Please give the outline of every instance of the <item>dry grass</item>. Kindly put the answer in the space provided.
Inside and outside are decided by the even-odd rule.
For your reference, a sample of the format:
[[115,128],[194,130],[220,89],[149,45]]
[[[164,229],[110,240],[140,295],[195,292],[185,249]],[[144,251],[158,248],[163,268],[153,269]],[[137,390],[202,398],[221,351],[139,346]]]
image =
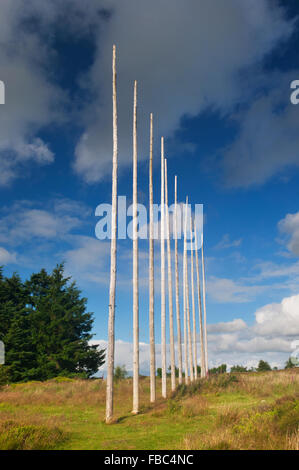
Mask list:
[[160,449],[299,449],[299,370],[281,371],[258,374],[252,373],[212,376],[207,380],[200,380],[196,383],[187,387],[183,385],[167,400],[160,398],[161,380],[157,380],[157,390],[159,398],[155,405],[149,405],[149,378],[140,379],[140,393],[141,413],[137,416],[131,416],[132,398],[132,379],[119,380],[115,387],[115,420],[112,426],[104,425],[105,399],[105,382],[101,380],[73,380],[60,378],[42,383],[35,382],[5,386],[0,389],[0,449]]

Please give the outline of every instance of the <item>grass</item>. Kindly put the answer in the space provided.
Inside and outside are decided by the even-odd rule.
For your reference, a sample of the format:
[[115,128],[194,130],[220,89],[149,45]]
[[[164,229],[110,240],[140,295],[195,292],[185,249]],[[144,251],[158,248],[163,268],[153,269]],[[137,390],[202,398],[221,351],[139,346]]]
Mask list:
[[[299,449],[299,368],[287,371],[276,371],[264,373],[227,374],[209,378],[187,387],[183,385],[167,400],[158,399],[157,403],[153,406],[149,404],[149,378],[143,378],[140,382],[141,413],[135,417],[131,415],[132,380],[128,379],[117,380],[115,390],[115,422],[109,426],[104,423],[105,403],[105,382],[101,380],[81,380],[61,379],[44,382],[34,382],[5,386],[0,389],[0,449],[147,449],[151,450],[166,449]],[[161,384],[158,379],[157,390],[161,390]]]

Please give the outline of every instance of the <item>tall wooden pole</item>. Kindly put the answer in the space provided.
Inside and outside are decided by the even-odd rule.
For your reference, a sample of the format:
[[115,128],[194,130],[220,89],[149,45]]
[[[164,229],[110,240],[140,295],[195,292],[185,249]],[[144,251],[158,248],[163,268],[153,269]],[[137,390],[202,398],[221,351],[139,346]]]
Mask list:
[[[185,285],[186,291],[186,307],[187,321],[188,343],[188,358],[190,374],[190,379],[192,383],[194,380],[193,357],[192,344],[192,338],[190,320],[190,314],[189,293],[189,285],[188,264],[188,254],[186,251],[185,264],[185,275],[186,281]],[[186,219],[188,219],[187,214],[187,210],[186,213]],[[187,208],[188,210],[188,205]]]
[[200,284],[199,261],[198,256],[197,230],[196,225],[194,225],[195,241],[195,256],[196,262],[197,284],[198,303],[199,317],[200,333],[201,355],[201,376],[202,378],[206,377],[205,355],[204,338],[202,312],[201,291]]
[[204,319],[204,332],[205,352],[206,376],[207,374],[207,377],[209,373],[208,364],[208,357],[207,336],[207,329],[206,308],[206,295],[205,274],[205,268],[204,255],[204,251],[203,234],[202,237],[202,263],[203,289],[203,299]]
[[171,249],[170,240],[170,224],[169,220],[168,197],[168,189],[167,166],[167,161],[165,158],[165,200],[166,222],[167,250],[168,260],[168,297],[169,317],[170,339],[170,351],[171,373],[171,390],[175,391],[176,386],[175,371],[175,355],[174,336],[173,313],[173,299],[172,276]]
[[177,227],[177,176],[175,176],[175,206],[174,223],[175,245],[175,275],[176,297],[176,308],[177,330],[178,354],[178,358],[179,380],[179,384],[182,384],[182,352],[181,329],[180,312],[179,289],[179,284],[178,261],[178,242],[177,238],[178,234]]
[[198,377],[197,368],[197,348],[196,327],[195,305],[195,299],[194,278],[194,266],[193,245],[193,228],[192,217],[191,215],[190,224],[190,232],[191,238],[190,236],[191,250],[191,285],[192,303],[192,307],[193,329],[193,347],[194,369],[194,375],[196,381]]
[[165,280],[165,216],[165,209],[164,194],[165,188],[164,169],[164,139],[162,136],[161,141],[161,348],[162,370],[162,395],[165,399],[167,396],[167,383],[166,379],[167,375],[166,366],[166,311]]
[[134,83],[134,96],[133,119],[133,406],[132,413],[136,415],[139,411],[139,291],[138,268],[138,237],[137,230],[138,226],[137,211],[137,80]]
[[109,302],[108,336],[107,369],[106,411],[106,423],[111,423],[113,416],[113,386],[114,364],[115,336],[115,301],[116,279],[116,258],[117,246],[116,242],[117,232],[117,177],[118,155],[118,144],[117,121],[117,98],[116,75],[116,45],[113,46],[112,69],[112,90],[113,112],[113,159],[112,182],[112,208],[111,231],[111,251],[110,255],[111,259],[110,268],[110,279]]
[[188,348],[187,327],[187,309],[186,286],[186,281],[187,283],[186,274],[186,258],[187,254],[186,245],[187,223],[187,214],[188,196],[186,202],[184,213],[184,240],[183,263],[183,288],[184,310],[184,358],[185,380],[185,384],[187,385],[189,384],[188,363]]
[[150,152],[149,175],[149,199],[150,213],[149,230],[150,234],[149,241],[149,319],[150,341],[150,400],[152,404],[156,399],[156,378],[155,349],[154,317],[154,234],[153,211],[153,114],[150,114]]

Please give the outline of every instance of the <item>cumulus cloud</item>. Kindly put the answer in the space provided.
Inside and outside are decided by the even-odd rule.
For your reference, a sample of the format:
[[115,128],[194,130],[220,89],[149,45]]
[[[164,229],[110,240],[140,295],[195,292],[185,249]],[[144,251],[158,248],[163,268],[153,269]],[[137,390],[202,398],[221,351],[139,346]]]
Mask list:
[[4,265],[12,263],[16,263],[16,253],[11,253],[4,248],[2,247],[0,247],[0,265]]
[[155,126],[161,136],[171,137],[179,126],[182,115],[195,116],[207,107],[211,107],[224,113],[232,109],[233,105],[247,99],[250,88],[240,78],[240,72],[258,63],[282,40],[288,38],[293,29],[293,24],[285,20],[283,10],[265,0],[251,0],[247,2],[229,0],[225,2],[204,0],[200,2],[189,0],[187,6],[179,0],[155,1],[141,4],[138,0],[128,2],[110,1],[102,2],[103,7],[111,10],[111,15],[98,35],[98,47],[94,63],[84,80],[94,91],[101,90],[93,106],[85,110],[85,130],[76,149],[75,170],[89,182],[99,181],[111,170],[111,49],[114,42],[118,47],[118,80],[120,165],[131,163],[131,135],[133,80],[137,78],[139,85],[139,158],[144,159],[148,152],[148,127],[149,113],[154,112]]
[[233,187],[246,187],[263,184],[278,174],[283,175],[288,168],[299,166],[298,148],[299,142],[298,128],[299,122],[299,115],[295,106],[290,103],[289,94],[291,78],[299,74],[298,69],[291,72],[293,73],[276,74],[276,76],[267,76],[265,85],[271,88],[267,94],[261,96],[251,104],[236,118],[239,125],[239,132],[237,137],[224,153],[222,164],[222,168],[226,185]]
[[246,328],[246,323],[241,319],[236,319],[230,322],[220,322],[216,324],[214,324],[208,325],[208,329],[209,333],[231,332],[239,331],[245,328]]
[[255,312],[256,322],[254,329],[255,332],[260,335],[275,335],[273,334],[284,336],[299,335],[299,295],[289,297],[285,298],[279,303],[270,304],[263,307]]
[[[225,363],[230,367],[237,364],[249,367],[256,367],[260,359],[268,360],[272,366],[282,367],[294,348],[294,339],[299,338],[299,295],[285,298],[278,304],[267,305],[257,310],[255,314],[256,321],[253,326],[249,326],[241,318],[228,322],[222,322],[208,325],[208,347],[210,368]],[[116,343],[116,365],[125,365],[128,372],[132,373],[132,361],[133,347],[131,342],[118,339]],[[149,375],[149,344],[140,342],[140,365],[141,373]],[[156,344],[157,358],[157,368],[161,363],[161,344]],[[94,340],[92,344],[97,344],[103,348],[107,347],[107,340]],[[170,348],[167,344],[167,364],[170,364]],[[198,352],[198,361],[200,364],[200,346],[197,342]],[[100,370],[106,373],[106,364]]]
[[299,256],[299,212],[292,214],[287,214],[286,217],[279,222],[278,227],[281,233],[287,236],[289,239],[287,246],[290,252],[291,252],[295,255]]
[[217,302],[232,303],[243,303],[248,302],[252,300],[259,294],[270,288],[268,287],[270,286],[262,285],[242,284],[241,282],[237,282],[231,279],[225,278],[219,278],[214,276],[210,276],[207,282],[207,291],[210,297]]

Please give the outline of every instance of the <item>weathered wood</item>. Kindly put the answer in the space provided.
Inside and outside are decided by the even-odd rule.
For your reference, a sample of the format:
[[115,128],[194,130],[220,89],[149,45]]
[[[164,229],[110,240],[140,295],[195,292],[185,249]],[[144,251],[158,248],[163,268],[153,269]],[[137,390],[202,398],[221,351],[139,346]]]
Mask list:
[[202,273],[203,281],[202,279],[203,291],[203,299],[204,319],[204,332],[205,352],[206,376],[207,374],[207,377],[209,372],[208,363],[208,356],[207,329],[207,325],[206,304],[206,294],[205,273],[205,268],[204,253],[204,249],[203,234],[202,237]]
[[192,304],[192,308],[193,330],[193,347],[194,369],[194,377],[196,381],[198,377],[197,368],[197,348],[196,327],[196,322],[195,303],[195,299],[194,278],[194,264],[193,243],[193,228],[192,217],[191,215],[190,228],[190,235],[191,235],[190,239],[191,249],[191,288]]
[[165,201],[166,223],[167,251],[168,265],[168,296],[169,318],[170,340],[170,355],[171,377],[171,390],[175,391],[176,386],[175,371],[175,355],[174,336],[173,313],[173,298],[172,275],[171,250],[170,237],[170,223],[169,219],[168,198],[168,189],[167,166],[167,161],[165,158]]
[[153,211],[153,114],[150,114],[150,151],[149,174],[149,206],[150,210],[149,231],[149,321],[150,343],[150,400],[153,404],[156,399],[156,370],[155,349],[154,314],[154,234]]
[[133,117],[133,406],[132,413],[136,415],[139,411],[139,297],[138,252],[138,237],[137,230],[138,226],[137,211],[138,210],[137,206],[138,202],[137,197],[137,80],[134,83],[134,94]]
[[161,348],[162,370],[162,395],[165,399],[167,396],[167,390],[166,351],[166,307],[165,284],[165,205],[164,194],[165,188],[164,169],[164,139],[162,136],[161,141]]
[[118,158],[118,142],[117,119],[117,96],[116,73],[116,45],[113,46],[112,69],[112,90],[113,112],[113,158],[112,181],[112,213],[111,228],[110,279],[109,302],[108,336],[107,367],[107,378],[106,401],[106,423],[110,423],[113,418],[113,386],[114,364],[115,336],[115,302],[116,280],[116,267],[117,245],[116,241],[117,233],[117,180]]
[[196,263],[197,283],[198,305],[199,316],[200,334],[201,356],[201,376],[202,378],[206,377],[205,355],[204,338],[202,312],[201,291],[200,284],[199,261],[198,256],[197,230],[197,229],[195,225],[194,224],[195,242],[195,255]]
[[186,259],[187,253],[186,246],[187,224],[187,213],[188,197],[187,197],[185,206],[184,211],[184,238],[183,261],[183,289],[184,311],[184,358],[185,380],[185,384],[187,385],[189,384],[188,361],[188,348],[187,325],[187,308],[186,285]]
[[177,334],[178,356],[178,360],[179,380],[179,384],[182,384],[182,368],[183,370],[182,361],[182,350],[181,329],[180,310],[179,287],[179,281],[178,258],[178,243],[177,236],[178,238],[177,221],[177,176],[175,176],[175,202],[174,225],[175,247],[175,275],[176,297],[176,308],[177,330]]

